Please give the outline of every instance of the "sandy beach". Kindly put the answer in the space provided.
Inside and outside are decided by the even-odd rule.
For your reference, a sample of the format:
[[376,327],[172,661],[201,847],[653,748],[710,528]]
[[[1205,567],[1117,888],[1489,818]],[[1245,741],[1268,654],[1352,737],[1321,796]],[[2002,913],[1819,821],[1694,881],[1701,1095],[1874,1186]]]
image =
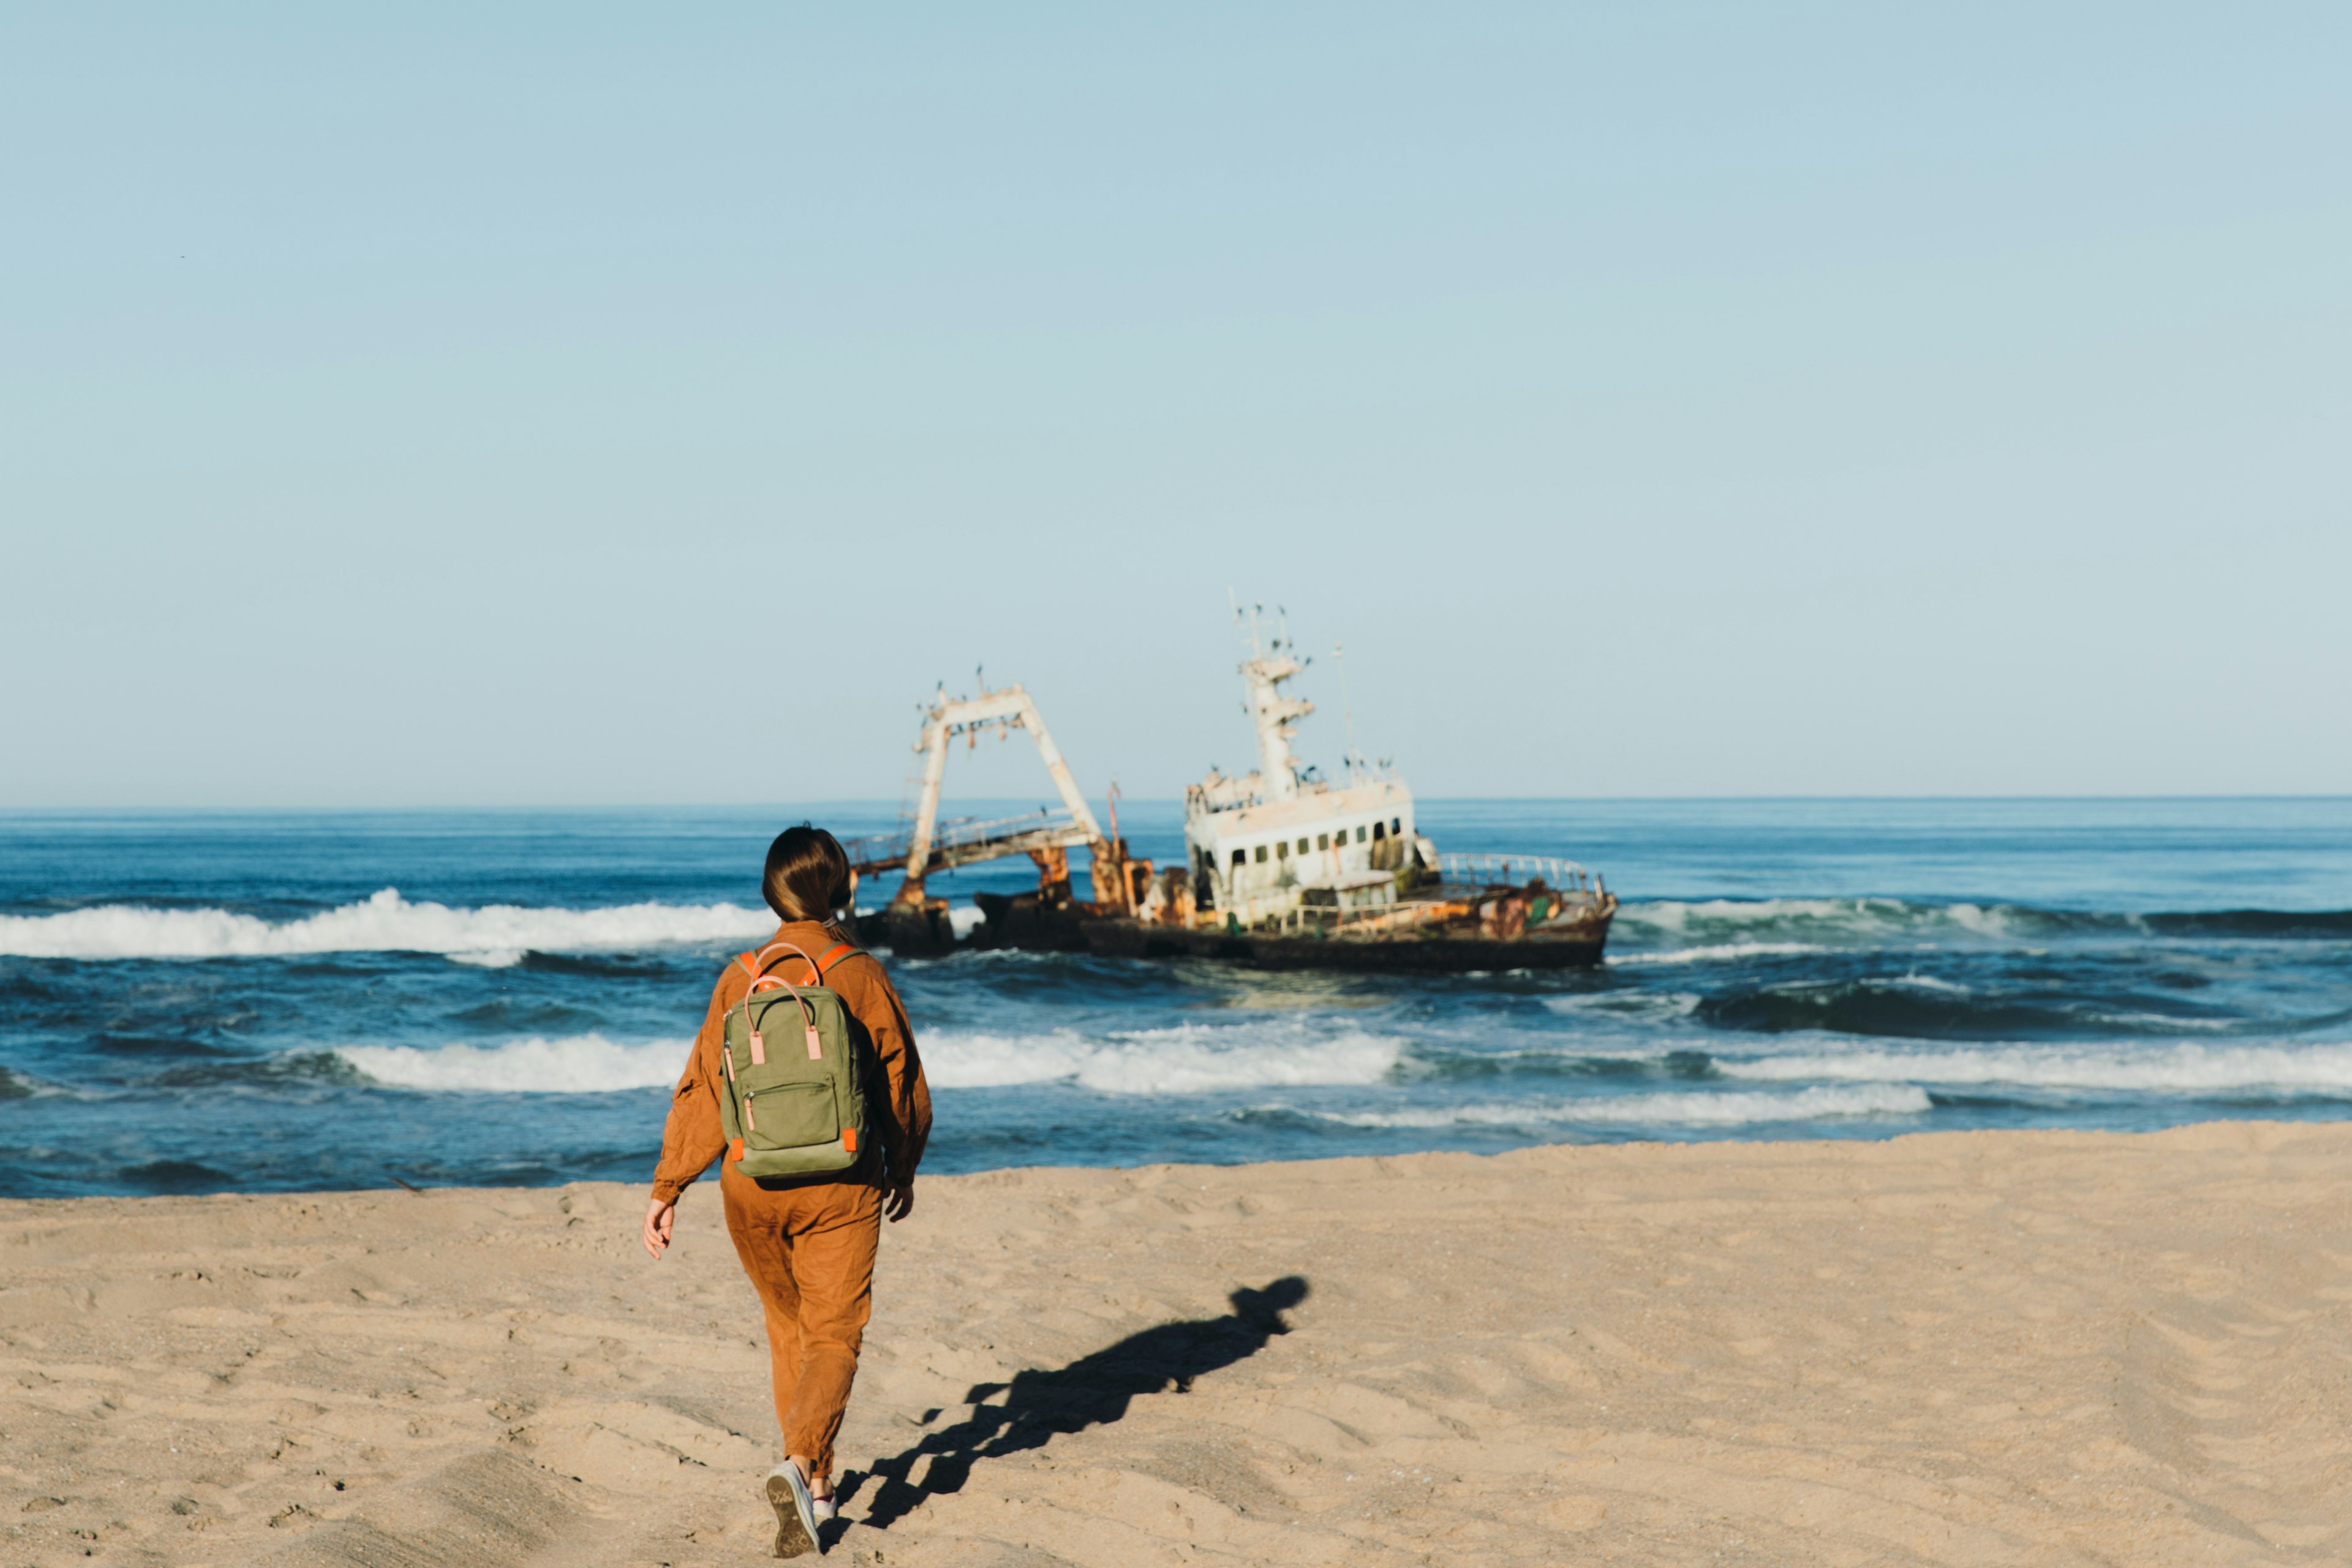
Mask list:
[[[1861,1142],[1588,1147],[1218,1168],[1018,1171],[925,1181],[919,1215],[886,1236],[877,1318],[842,1447],[850,1489],[830,1561],[895,1565],[1246,1563],[2304,1563],[2351,1555],[2352,1127],[2233,1123],[2143,1136],[1988,1131]],[[0,1206],[1,1561],[15,1563],[704,1564],[761,1557],[772,1531],[756,1481],[775,1456],[758,1320],[705,1186],[688,1194],[673,1258],[656,1267],[635,1247],[640,1190],[604,1186],[20,1203]]]

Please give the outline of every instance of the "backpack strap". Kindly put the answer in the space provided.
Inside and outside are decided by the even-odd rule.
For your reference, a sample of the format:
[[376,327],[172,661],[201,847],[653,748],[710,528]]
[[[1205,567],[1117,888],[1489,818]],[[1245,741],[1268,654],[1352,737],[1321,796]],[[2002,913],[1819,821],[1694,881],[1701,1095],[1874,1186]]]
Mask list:
[[[793,955],[809,964],[814,978],[810,984],[822,984],[828,972],[846,958],[863,953],[864,950],[845,942],[840,942],[813,958],[796,943],[781,941],[753,953],[740,954],[739,959],[757,987],[763,981],[770,984],[782,984],[781,980],[766,973]],[[769,963],[768,954],[781,952],[785,955]]]

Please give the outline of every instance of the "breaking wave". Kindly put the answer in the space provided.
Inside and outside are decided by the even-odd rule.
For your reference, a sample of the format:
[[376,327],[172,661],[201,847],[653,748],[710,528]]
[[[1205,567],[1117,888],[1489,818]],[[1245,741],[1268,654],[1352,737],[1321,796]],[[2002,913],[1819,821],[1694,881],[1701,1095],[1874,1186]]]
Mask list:
[[[1402,1050],[1400,1042],[1360,1033],[1318,1037],[1301,1028],[1185,1026],[1089,1037],[1067,1029],[1034,1037],[940,1032],[919,1039],[928,1080],[937,1089],[994,1088],[1064,1080],[1114,1095],[1185,1094],[1244,1089],[1375,1084],[1392,1074]],[[605,1093],[669,1086],[677,1079],[691,1045],[685,1039],[620,1045],[593,1033],[551,1039],[536,1037],[489,1046],[345,1046],[301,1058],[326,1058],[383,1088],[483,1093]]]
[[1662,951],[1615,954],[1611,962],[1689,962],[1700,957],[1721,958],[1894,944],[2045,942],[2071,939],[2173,937],[2179,938],[2352,940],[2352,911],[2231,910],[2130,913],[2069,910],[2005,903],[1916,903],[1887,898],[1633,901],[1622,907],[1614,923],[1617,939]]
[[1557,1125],[1715,1127],[1927,1113],[1932,1107],[1928,1094],[1913,1085],[1874,1084],[1853,1088],[1810,1088],[1792,1093],[1750,1091],[1661,1092],[1546,1103],[1482,1102],[1384,1111],[1284,1110],[1315,1120],[1363,1128],[1529,1127]]
[[1610,955],[1605,961],[1612,965],[1673,964],[1737,960],[1754,957],[1799,955],[1822,952],[1828,950],[1819,943],[1781,942],[1741,942],[1652,952],[1639,952]]
[[1272,1087],[1370,1085],[1385,1080],[1394,1069],[1403,1048],[1401,1042],[1357,1031],[1320,1037],[1299,1026],[1187,1026],[1117,1033],[1092,1038],[1068,1029],[1031,1036],[943,1033],[928,1036],[920,1042],[927,1075],[936,1088],[991,1088],[1066,1080],[1100,1092],[1134,1095],[1196,1093]]
[[408,1089],[505,1093],[605,1093],[673,1085],[685,1066],[690,1042],[675,1039],[622,1046],[593,1034],[555,1039],[532,1038],[489,1047],[454,1045],[437,1047],[350,1046],[337,1047],[332,1054],[377,1085]]
[[355,1067],[333,1051],[311,1049],[268,1056],[206,1059],[163,1070],[146,1081],[153,1087],[182,1089],[236,1089],[298,1091],[330,1086],[356,1085],[365,1080]]
[[1547,1011],[1571,1016],[1624,1019],[1669,1020],[1691,1016],[1703,999],[1701,993],[1680,991],[1646,991],[1625,989],[1549,995],[1540,999]]
[[389,887],[366,900],[299,920],[276,923],[221,909],[164,910],[131,905],[107,905],[43,916],[0,916],[0,955],[72,960],[251,957],[352,952],[436,952],[492,968],[513,964],[529,951],[611,951],[755,938],[773,928],[772,915],[728,904],[677,906],[653,903],[582,910],[495,905],[471,909],[409,902]]
[[1931,976],[1910,973],[1837,981],[1789,983],[1706,996],[1692,1016],[1711,1028],[1745,1033],[1820,1032],[1876,1037],[2006,1041],[2038,1038],[2140,1038],[2151,1034],[2262,1035],[2328,1027],[2352,1018],[2345,1010],[2299,1018],[2252,1017],[2170,994],[2155,994],[2116,990],[2104,994],[2091,987],[2046,985],[1979,994],[1969,985]]
[[1944,1086],[1983,1086],[2174,1093],[2266,1089],[2352,1091],[2352,1044],[2331,1044],[2295,1048],[2181,1045],[2128,1051],[2015,1047],[1913,1052],[1874,1050],[1780,1056],[1744,1061],[1715,1060],[1715,1069],[1726,1078],[1766,1081],[1801,1080]]

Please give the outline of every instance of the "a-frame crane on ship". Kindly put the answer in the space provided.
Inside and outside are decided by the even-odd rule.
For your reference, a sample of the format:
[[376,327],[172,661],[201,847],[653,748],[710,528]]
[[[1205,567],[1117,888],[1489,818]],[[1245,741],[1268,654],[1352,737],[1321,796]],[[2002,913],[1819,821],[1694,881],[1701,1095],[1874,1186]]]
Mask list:
[[[1068,850],[1087,848],[1093,903],[1101,913],[1126,913],[1133,900],[1124,875],[1125,845],[1104,833],[1077,786],[1034,700],[1019,683],[992,690],[982,680],[980,697],[949,698],[942,684],[925,714],[926,721],[914,749],[926,759],[912,826],[903,833],[853,840],[845,846],[860,878],[899,873],[902,881],[889,904],[877,918],[885,939],[901,952],[941,950],[951,944],[946,900],[929,896],[925,880],[930,873],[1024,853],[1038,865],[1040,897],[1068,899]],[[950,743],[960,735],[975,746],[981,732],[993,727],[1002,738],[1017,729],[1030,735],[1061,800],[1063,809],[1012,818],[940,823],[939,808]]]

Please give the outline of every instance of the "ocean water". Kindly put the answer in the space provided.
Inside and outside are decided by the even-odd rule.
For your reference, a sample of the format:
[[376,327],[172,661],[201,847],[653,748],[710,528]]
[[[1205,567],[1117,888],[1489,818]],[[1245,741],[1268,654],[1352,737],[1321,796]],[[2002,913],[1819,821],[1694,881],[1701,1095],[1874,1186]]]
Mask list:
[[[1603,874],[1623,901],[1605,966],[1588,973],[1416,978],[1260,973],[1215,965],[1003,953],[894,963],[938,1096],[931,1170],[1025,1164],[1259,1160],[1581,1141],[1885,1136],[1917,1131],[2030,1126],[2144,1129],[2218,1117],[2334,1118],[2352,1113],[2352,799],[2234,801],[1423,802],[1421,821],[1443,848],[1572,855]],[[31,1195],[646,1179],[653,1168],[667,1098],[720,963],[772,928],[755,889],[767,837],[806,816],[848,835],[894,826],[896,808],[854,805],[783,810],[0,816],[0,1194]],[[1139,853],[1181,856],[1178,809],[1132,802],[1121,817]],[[1025,860],[934,882],[958,900],[1034,879]]]

